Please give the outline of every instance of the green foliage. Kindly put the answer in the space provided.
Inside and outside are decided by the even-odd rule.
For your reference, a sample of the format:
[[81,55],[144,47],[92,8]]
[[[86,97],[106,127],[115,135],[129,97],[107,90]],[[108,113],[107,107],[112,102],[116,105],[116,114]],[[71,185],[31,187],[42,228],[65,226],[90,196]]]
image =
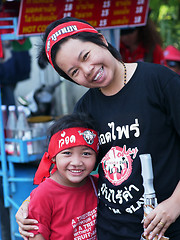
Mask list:
[[158,31],[159,31],[163,40],[163,46],[164,48],[169,45],[173,45],[179,49],[180,49],[180,0],[150,0],[150,4],[151,12],[150,16],[152,20],[156,23]]

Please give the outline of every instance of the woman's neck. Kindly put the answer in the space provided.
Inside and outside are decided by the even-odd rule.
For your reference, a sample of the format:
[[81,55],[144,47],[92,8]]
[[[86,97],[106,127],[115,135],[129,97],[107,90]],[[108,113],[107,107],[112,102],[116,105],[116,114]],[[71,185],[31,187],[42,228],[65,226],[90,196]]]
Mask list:
[[122,89],[124,85],[124,68],[122,63],[118,61],[117,62],[116,69],[115,73],[111,82],[108,86],[104,87],[103,87],[100,89],[103,94],[107,96],[111,96],[114,95]]
[[[119,61],[117,70],[113,80],[111,84],[106,87],[100,89],[103,94],[107,96],[112,96],[118,93],[125,85],[125,76],[126,78],[126,85],[134,73],[136,69],[137,65],[137,63],[131,63],[129,64],[125,63],[125,68],[121,62],[120,63]],[[126,73],[126,77],[125,75]]]

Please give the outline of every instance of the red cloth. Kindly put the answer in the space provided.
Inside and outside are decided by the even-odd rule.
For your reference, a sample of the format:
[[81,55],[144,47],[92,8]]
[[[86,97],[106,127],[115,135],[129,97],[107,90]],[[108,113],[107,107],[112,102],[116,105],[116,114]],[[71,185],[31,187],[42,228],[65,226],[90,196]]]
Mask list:
[[179,50],[172,45],[169,45],[169,47],[168,45],[164,51],[164,56],[165,60],[175,61],[180,62],[180,50]]
[[[145,61],[145,57],[147,53],[147,50],[140,44],[136,50],[132,52],[130,52],[128,48],[121,42],[120,47],[120,51],[122,58],[123,61],[127,63],[130,63],[139,61],[143,62]],[[152,57],[152,62],[155,63],[164,65],[164,57],[162,48],[158,45],[156,45],[153,52]]]
[[2,44],[1,35],[0,36],[0,58],[3,58],[4,57],[3,48]]
[[45,47],[47,58],[48,56],[49,61],[54,68],[51,57],[51,50],[54,44],[58,42],[62,39],[66,37],[71,36],[80,32],[86,32],[97,33],[99,32],[90,25],[82,22],[75,21],[71,21],[59,25],[54,28],[49,34],[46,41],[46,49]]
[[[63,186],[52,180],[53,179],[48,178],[43,182],[35,189],[32,192],[30,196],[31,197],[29,207],[29,214],[28,218],[38,219],[38,224],[39,230],[35,231],[30,231],[36,234],[41,233],[46,240],[76,240],[81,239],[85,240],[89,239],[96,240],[96,229],[95,227],[97,211],[97,200],[92,183],[89,177],[88,178],[86,184],[80,187],[76,188],[69,187]],[[93,179],[97,190],[97,178],[92,176]]]

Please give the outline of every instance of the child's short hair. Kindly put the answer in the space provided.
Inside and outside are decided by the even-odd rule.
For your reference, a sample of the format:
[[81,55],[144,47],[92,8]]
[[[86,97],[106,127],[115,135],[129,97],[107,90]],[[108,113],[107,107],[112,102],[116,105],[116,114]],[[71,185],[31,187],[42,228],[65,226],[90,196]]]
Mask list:
[[[38,168],[36,172],[34,180],[34,184],[40,184],[45,178],[50,176],[50,172],[52,168],[52,160],[58,153],[64,149],[73,147],[83,145],[87,146],[94,150],[97,154],[99,149],[99,145],[98,132],[97,132],[94,120],[88,115],[84,113],[71,113],[73,114],[66,115],[58,119],[48,130],[49,134],[48,133],[49,142],[48,151],[44,153]],[[68,140],[70,135],[72,139],[68,141],[64,141],[66,137]],[[97,160],[94,169],[95,170],[97,166]],[[81,133],[81,129],[85,131]],[[67,134],[64,139],[64,134]],[[56,171],[56,165],[54,171]]]
[[48,132],[48,136],[49,140],[53,135],[59,131],[64,129],[76,127],[80,127],[89,128],[94,130],[97,131],[97,127],[95,122],[94,119],[85,113],[71,113],[73,114],[69,114],[65,115],[57,120],[55,122],[49,129]]

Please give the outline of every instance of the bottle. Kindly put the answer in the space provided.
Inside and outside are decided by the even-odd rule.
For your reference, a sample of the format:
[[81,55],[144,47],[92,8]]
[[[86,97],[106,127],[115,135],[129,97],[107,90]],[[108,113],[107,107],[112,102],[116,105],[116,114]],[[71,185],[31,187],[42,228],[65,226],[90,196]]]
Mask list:
[[[4,137],[6,137],[6,130],[5,130],[7,122],[7,106],[5,105],[1,105],[2,117],[2,125],[4,132]],[[0,148],[0,152],[1,154],[1,150]]]
[[[18,113],[17,126],[16,130],[17,128],[17,133],[16,137],[19,139],[26,140],[30,140],[31,138],[31,130],[28,123],[24,110],[24,107],[22,106],[18,106]],[[27,150],[28,154],[32,154],[33,152],[32,146],[32,142],[27,142]],[[20,147],[18,143],[17,150],[18,155],[20,155]]]
[[[153,172],[151,155],[149,154],[142,154],[140,155],[139,155],[141,163],[142,172],[141,173],[143,178],[144,194],[144,220],[148,214],[158,205],[155,191],[153,184],[153,177],[154,179]],[[142,233],[141,240],[143,240],[148,239],[148,235],[146,238]],[[170,239],[164,236],[159,239],[161,240],[166,240]],[[153,240],[157,240],[158,239],[158,235],[154,237]]]
[[1,105],[2,116],[3,120],[3,125],[4,131],[7,123],[7,106],[5,105]]
[[[16,109],[15,105],[9,105],[8,108],[9,115],[8,116],[6,127],[6,138],[13,138],[11,139],[15,138],[16,132],[16,126],[17,122]],[[16,144],[17,143],[13,142],[6,141],[5,146],[6,153],[10,155],[16,155]]]

